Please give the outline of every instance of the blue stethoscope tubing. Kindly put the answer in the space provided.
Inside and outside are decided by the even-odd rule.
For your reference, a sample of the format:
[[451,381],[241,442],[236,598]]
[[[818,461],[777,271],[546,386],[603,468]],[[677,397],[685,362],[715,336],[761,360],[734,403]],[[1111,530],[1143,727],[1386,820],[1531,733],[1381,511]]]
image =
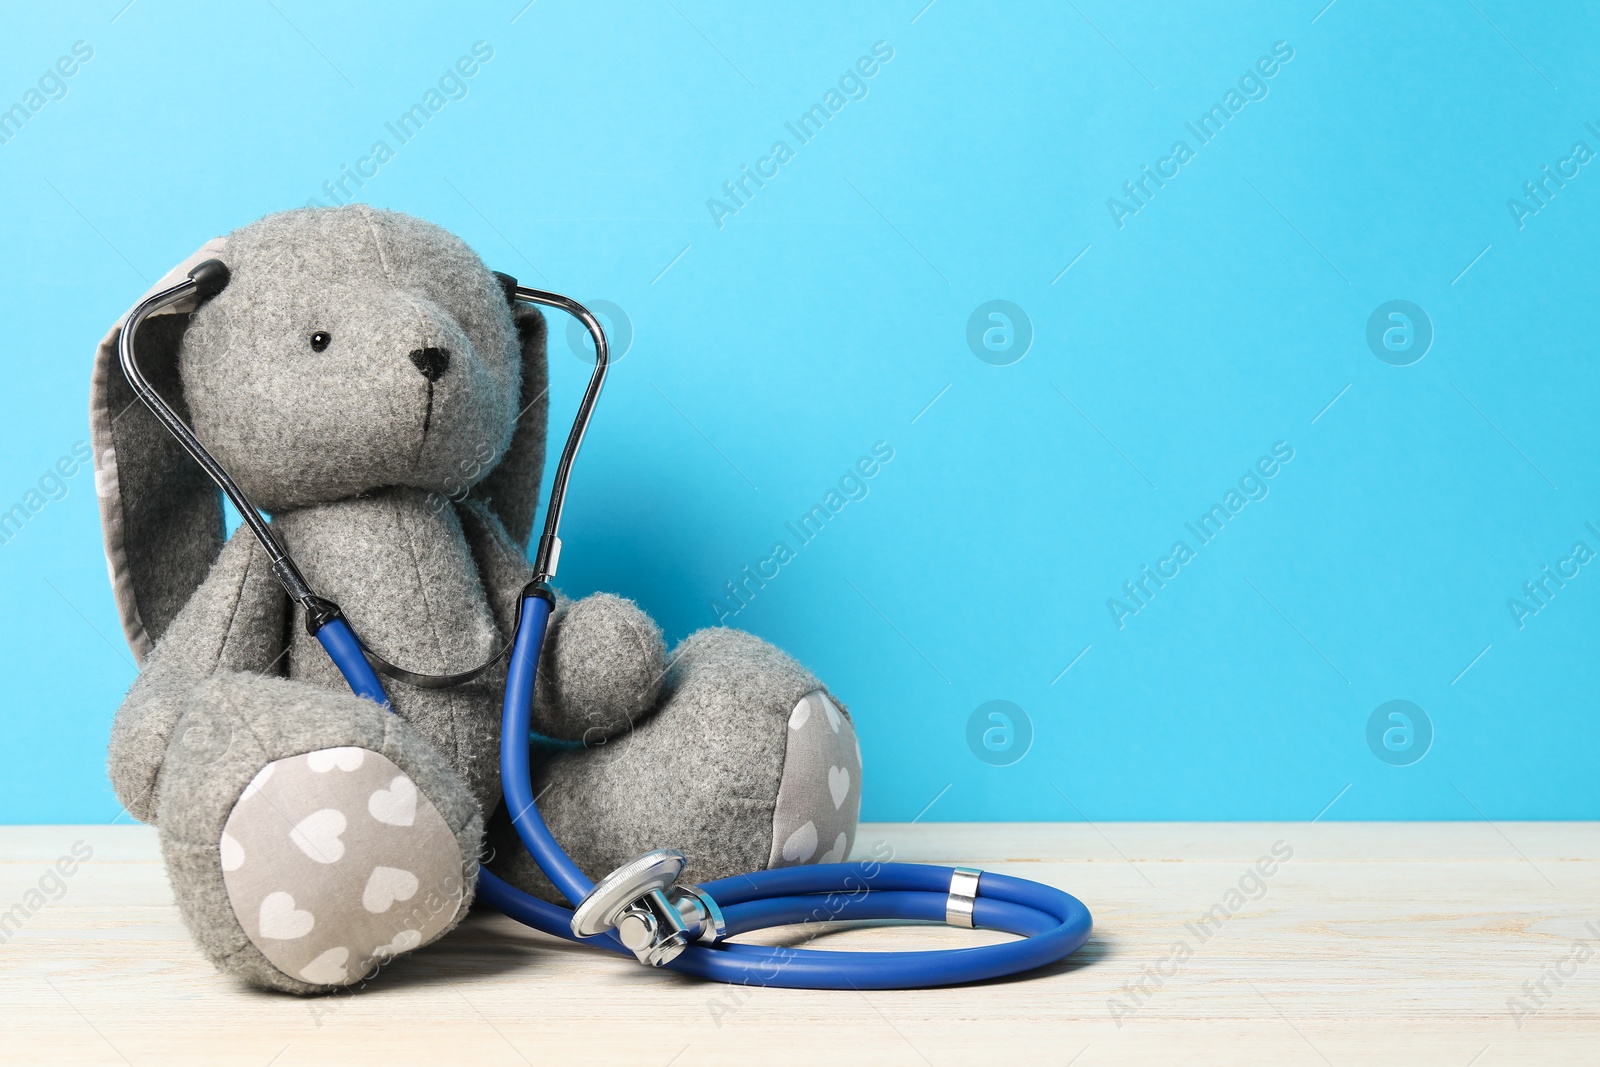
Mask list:
[[[1093,926],[1089,910],[1071,894],[1032,881],[983,872],[972,912],[974,925],[1021,935],[1018,941],[969,948],[922,951],[847,952],[750,945],[721,941],[711,946],[693,944],[665,967],[681,973],[728,983],[772,987],[855,990],[920,988],[966,983],[1029,971],[1065,958],[1084,944]],[[729,936],[777,926],[827,920],[945,921],[952,868],[893,862],[854,862],[780,868],[734,876],[700,885],[723,909]],[[538,810],[532,788],[529,736],[536,668],[548,625],[551,603],[537,595],[524,597],[509,662],[503,703],[501,765],[503,796],[516,831],[539,867],[572,905],[586,897],[594,886],[554,839]],[[633,957],[613,935],[579,939],[570,931],[573,912],[528,895],[486,869],[479,868],[477,897],[510,917],[542,932]],[[325,623],[316,636],[357,695],[388,705],[381,682],[343,618]]]
[[[722,938],[778,926],[833,920],[949,921],[958,869],[896,862],[854,862],[769,869],[712,881],[698,887],[720,906],[725,929],[715,942],[690,944],[664,967],[685,974],[734,984],[815,989],[901,989],[960,984],[1027,972],[1064,959],[1085,943],[1093,926],[1090,912],[1075,896],[1033,881],[980,872],[971,899],[971,925],[1019,935],[1017,941],[967,948],[926,951],[846,952],[740,944]],[[524,591],[511,645],[503,703],[501,753],[502,790],[512,824],[537,865],[571,904],[578,905],[595,887],[551,835],[535,803],[531,771],[531,709],[537,665],[554,603],[548,585],[561,549],[557,533],[571,467],[605,377],[608,351],[603,329],[588,308],[560,294],[523,287],[507,276],[499,276],[512,299],[559,308],[581,320],[596,345],[596,366],[556,469],[534,565],[534,579]],[[210,259],[199,264],[182,280],[146,297],[129,314],[118,339],[119,360],[128,382],[164,427],[230,498],[269,558],[287,594],[305,609],[307,624],[356,695],[393,710],[377,671],[418,686],[443,688],[478,676],[500,659],[498,654],[471,671],[449,676],[424,676],[394,666],[363,645],[336,604],[317,596],[248,497],[141,372],[134,339],[144,319],[165,308],[211,299],[229,283],[227,265]],[[579,938],[573,931],[574,911],[539,900],[480,867],[477,896],[508,916],[544,933],[633,957],[614,932]]]

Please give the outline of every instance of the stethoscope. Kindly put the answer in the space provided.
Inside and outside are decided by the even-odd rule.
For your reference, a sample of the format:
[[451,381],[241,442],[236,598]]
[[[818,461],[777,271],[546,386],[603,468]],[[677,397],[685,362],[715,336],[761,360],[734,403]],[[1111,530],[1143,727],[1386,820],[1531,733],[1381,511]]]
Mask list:
[[[1093,922],[1087,908],[1071,895],[1040,883],[969,868],[873,861],[785,867],[729,877],[700,885],[678,883],[686,858],[677,850],[661,849],[633,858],[595,884],[580,870],[550,833],[535,803],[530,770],[530,717],[537,665],[555,600],[550,586],[561,550],[558,530],[572,465],[607,373],[608,345],[602,326],[588,309],[566,296],[525,287],[500,274],[510,298],[567,311],[587,327],[595,345],[596,364],[557,466],[531,579],[522,591],[507,671],[502,714],[501,773],[505,805],[519,836],[541,870],[575,908],[563,908],[532,897],[481,867],[477,895],[502,913],[545,933],[636,958],[643,964],[730,983],[797,988],[867,989],[920,988],[969,982],[1028,971],[1065,958],[1086,942]],[[265,521],[231,477],[145,379],[137,363],[135,337],[148,315],[188,302],[196,307],[228,285],[228,268],[218,260],[206,260],[185,279],[142,300],[129,315],[119,338],[120,365],[139,398],[227,495],[266,553],[285,592],[305,610],[307,625],[356,694],[392,710],[378,673],[429,688],[457,684],[485,672],[505,650],[473,670],[450,676],[423,676],[388,664],[361,643],[336,604],[316,595]],[[807,922],[889,919],[988,928],[1019,935],[1019,940],[984,946],[934,951],[848,952],[749,945],[727,939],[756,930]]]

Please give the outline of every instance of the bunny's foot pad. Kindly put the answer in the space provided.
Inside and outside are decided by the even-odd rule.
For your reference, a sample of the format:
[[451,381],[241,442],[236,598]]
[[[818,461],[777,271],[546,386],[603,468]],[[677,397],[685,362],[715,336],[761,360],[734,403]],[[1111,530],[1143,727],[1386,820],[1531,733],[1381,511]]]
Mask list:
[[860,748],[851,723],[822,689],[816,689],[802,696],[788,716],[787,742],[782,777],[773,811],[772,844],[768,867],[813,863],[839,863],[848,859],[859,819],[861,764]]
[[444,819],[411,778],[382,754],[359,747],[336,747],[268,762],[245,788],[229,814],[220,841],[220,859],[229,900],[240,926],[268,961],[286,975],[315,986],[336,987],[359,981],[389,958],[432,941],[453,923],[475,878],[475,857],[466,857]]

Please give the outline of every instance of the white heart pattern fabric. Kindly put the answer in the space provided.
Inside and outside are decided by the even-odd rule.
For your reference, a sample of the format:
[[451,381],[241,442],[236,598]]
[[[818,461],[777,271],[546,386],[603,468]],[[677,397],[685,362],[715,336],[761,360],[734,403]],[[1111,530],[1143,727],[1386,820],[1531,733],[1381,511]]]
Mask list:
[[313,813],[295,825],[290,832],[290,839],[303,853],[318,863],[329,864],[338,862],[344,855],[346,845],[339,839],[347,827],[347,819],[342,812],[332,809],[323,809]]
[[[820,688],[802,695],[789,714],[782,776],[773,815],[772,843],[768,865],[774,867],[811,862],[841,862],[848,856],[859,818],[861,758],[859,746],[849,717]],[[817,851],[825,841],[833,843],[818,858]]]
[[288,976],[311,985],[330,987],[358,981],[384,960],[427,944],[449,927],[466,909],[475,868],[437,808],[411,777],[380,752],[343,745],[277,760],[264,766],[240,796],[223,827],[216,855],[230,904],[244,934],[269,963]]
[[804,863],[814,855],[818,844],[817,830],[814,822],[808,821],[784,841],[782,848],[783,858],[791,864]]
[[849,841],[847,834],[841,833],[835,839],[834,846],[822,855],[817,861],[821,864],[827,864],[843,862],[848,855]]
[[243,864],[245,860],[245,854],[241,844],[224,831],[220,841],[220,861],[222,868],[225,872],[238,870]]
[[410,778],[402,774],[394,778],[387,789],[376,791],[370,795],[367,806],[372,817],[383,823],[393,826],[408,827],[413,825],[416,812],[417,790]]
[[417,947],[421,942],[422,936],[420,931],[408,929],[399,931],[390,942],[384,945],[378,946],[374,949],[374,956],[380,959],[387,959]]
[[276,940],[295,940],[308,935],[315,926],[315,918],[309,911],[297,909],[293,896],[289,892],[279,891],[268,894],[261,902],[258,913],[258,924],[262,936]]
[[347,746],[316,751],[307,754],[307,766],[315,773],[327,773],[336,768],[342,771],[354,771],[360,767],[364,759],[365,749]]
[[851,782],[851,774],[847,767],[830,766],[828,773],[828,786],[830,795],[836,810],[841,807],[849,794]]
[[838,710],[826,693],[818,691],[816,695],[820,698],[820,702],[832,729],[835,733],[839,733],[842,717]]
[[419,884],[417,878],[410,871],[381,865],[374,868],[363,891],[362,902],[365,909],[373,913],[384,913],[397,901],[407,901],[415,895]]
[[326,985],[343,984],[349,980],[347,965],[350,955],[349,948],[339,946],[328,950],[318,955],[312,962],[301,969],[300,977],[313,984]]
[[244,789],[239,799],[240,802],[248,800],[255,796],[270,778],[276,768],[276,763],[270,763],[261,768]]

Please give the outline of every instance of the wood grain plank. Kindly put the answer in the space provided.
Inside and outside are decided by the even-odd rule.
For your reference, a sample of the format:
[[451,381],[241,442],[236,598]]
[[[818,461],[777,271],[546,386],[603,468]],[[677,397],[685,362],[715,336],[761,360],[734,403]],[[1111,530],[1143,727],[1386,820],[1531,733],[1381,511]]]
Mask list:
[[[42,884],[55,861],[81,840],[94,852],[0,947],[0,1002],[8,1008],[0,1063],[427,1063],[686,1063],[973,1064],[1281,1063],[1493,1065],[1600,1062],[1600,823],[1232,824],[865,824],[858,851],[887,846],[903,861],[972,864],[1057,884],[1083,898],[1096,915],[1096,935],[1075,959],[1042,975],[951,990],[857,993],[728,988],[653,972],[536,934],[492,913],[476,914],[440,945],[397,962],[361,992],[307,1000],[252,991],[216,974],[191,946],[174,906],[149,827],[0,827],[0,912]],[[768,941],[857,949],[952,947],[999,939],[995,933],[877,925],[768,933]],[[1293,852],[1265,877],[1251,867],[1275,845]],[[1545,986],[1520,1020],[1507,1003]]]

